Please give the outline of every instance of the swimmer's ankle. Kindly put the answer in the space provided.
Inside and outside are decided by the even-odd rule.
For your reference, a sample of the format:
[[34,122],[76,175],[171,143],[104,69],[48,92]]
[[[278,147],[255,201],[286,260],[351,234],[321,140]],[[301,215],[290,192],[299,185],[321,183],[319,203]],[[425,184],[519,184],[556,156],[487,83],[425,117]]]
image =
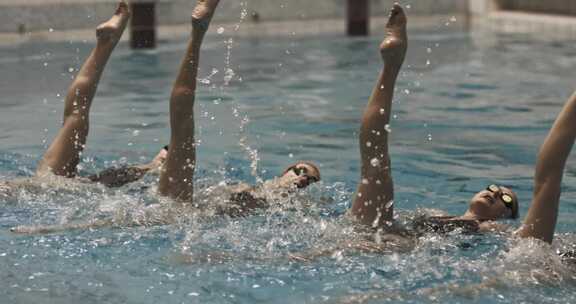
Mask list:
[[209,26],[217,6],[220,0],[198,0],[196,5],[191,15],[191,20],[193,31],[197,31],[200,33],[205,33]]
[[118,5],[114,14],[109,20],[99,25],[96,30],[97,41],[99,45],[115,45],[120,39],[127,25],[129,19],[131,15],[128,4],[124,1],[119,1]]

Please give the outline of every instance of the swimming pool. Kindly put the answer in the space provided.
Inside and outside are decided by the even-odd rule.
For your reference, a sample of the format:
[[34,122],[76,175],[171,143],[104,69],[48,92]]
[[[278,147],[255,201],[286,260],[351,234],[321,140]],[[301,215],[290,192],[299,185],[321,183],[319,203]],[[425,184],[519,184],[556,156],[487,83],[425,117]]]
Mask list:
[[[320,163],[324,181],[291,200],[297,207],[240,219],[190,217],[176,225],[146,228],[108,229],[37,236],[14,236],[6,230],[16,224],[64,222],[123,212],[156,199],[141,188],[154,184],[154,177],[114,192],[100,189],[55,193],[20,193],[17,200],[0,201],[0,296],[7,303],[51,302],[56,303],[303,303],[458,302],[463,303],[574,302],[575,271],[560,263],[556,254],[528,241],[513,243],[500,236],[453,235],[423,237],[411,251],[382,254],[345,251],[336,244],[363,237],[340,217],[348,207],[358,176],[357,130],[362,111],[381,64],[377,53],[378,37],[351,40],[339,36],[235,39],[228,63],[227,38],[223,35],[207,38],[200,75],[203,82],[196,105],[199,170],[197,183],[204,201],[213,199],[207,187],[223,180],[253,181],[274,176],[294,160],[303,159]],[[522,217],[527,209],[536,152],[560,107],[573,88],[573,70],[576,65],[576,50],[571,43],[517,35],[481,37],[467,33],[413,32],[411,36],[409,54],[398,85],[391,140],[397,207],[406,218],[414,208],[437,208],[456,214],[463,212],[471,194],[494,182],[513,186],[519,192]],[[185,46],[182,42],[165,41],[157,51],[135,52],[120,47],[109,64],[93,105],[91,133],[82,169],[89,173],[114,163],[134,162],[151,157],[168,140],[168,94]],[[87,44],[35,44],[1,50],[0,180],[31,175],[46,143],[59,127],[63,96],[69,81],[91,46]],[[575,159],[571,156],[565,176],[556,247],[561,250],[574,249],[576,201]],[[319,257],[306,262],[289,259],[289,253],[318,253]]]

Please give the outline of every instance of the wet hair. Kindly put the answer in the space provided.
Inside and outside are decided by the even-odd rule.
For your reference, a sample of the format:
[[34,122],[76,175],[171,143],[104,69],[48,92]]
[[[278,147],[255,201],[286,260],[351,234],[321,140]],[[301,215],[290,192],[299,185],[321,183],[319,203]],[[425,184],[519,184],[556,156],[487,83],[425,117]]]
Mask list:
[[515,200],[513,200],[512,206],[511,211],[512,209],[512,214],[510,218],[513,219],[518,219],[519,215],[519,204],[517,196],[515,194]]
[[283,175],[285,174],[294,168],[298,165],[303,164],[307,165],[313,168],[318,174],[319,175],[317,177],[319,182],[321,179],[320,170],[317,165],[309,161],[299,161],[291,165],[284,170],[281,175]]

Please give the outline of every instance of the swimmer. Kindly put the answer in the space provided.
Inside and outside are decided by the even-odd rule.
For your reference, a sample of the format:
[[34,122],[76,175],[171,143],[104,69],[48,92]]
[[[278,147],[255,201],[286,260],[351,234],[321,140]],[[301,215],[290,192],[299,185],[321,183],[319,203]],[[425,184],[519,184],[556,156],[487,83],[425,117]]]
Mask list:
[[[191,17],[192,25],[191,38],[188,43],[187,52],[181,64],[179,73],[173,87],[170,103],[170,117],[171,133],[169,149],[166,161],[161,172],[158,190],[161,195],[168,197],[184,205],[192,204],[194,191],[193,178],[196,165],[196,157],[194,131],[194,107],[200,48],[207,29],[218,4],[220,0],[198,0]],[[308,162],[299,162],[286,169],[281,176],[270,182],[264,183],[264,187],[297,188],[305,188],[310,184],[320,180],[320,173],[318,167]],[[235,190],[233,201],[241,202],[243,210],[263,207],[262,200],[256,188],[244,185]]]
[[[361,176],[350,213],[361,223],[376,228],[385,228],[393,223],[393,204],[394,194],[388,143],[390,116],[395,83],[404,60],[408,45],[406,28],[407,18],[402,8],[395,3],[386,27],[386,37],[379,48],[384,65],[376,85],[365,109],[360,130]],[[514,235],[525,238],[529,237],[552,243],[558,212],[561,182],[566,161],[576,137],[576,92],[567,102],[557,118],[539,152],[535,170],[533,200],[522,225]],[[474,232],[495,230],[499,225],[494,221],[518,217],[518,197],[510,188],[497,185],[490,185],[471,197],[467,211],[460,216],[429,218],[424,225],[430,230],[440,232],[461,228],[467,231]]]
[[[99,173],[85,177],[78,177],[77,167],[87,139],[89,128],[89,116],[92,102],[105,67],[115,47],[121,38],[131,14],[126,1],[119,1],[114,15],[107,21],[98,26],[96,30],[97,43],[69,88],[65,101],[63,125],[43,156],[36,170],[36,177],[57,176],[71,178],[84,182],[93,182],[102,184],[108,187],[119,187],[142,178],[146,173],[163,167],[165,159],[170,155],[160,179],[160,193],[179,200],[191,200],[192,188],[191,182],[193,169],[195,162],[193,139],[194,132],[192,110],[196,80],[199,50],[202,40],[218,1],[199,1],[192,14],[193,28],[192,35],[187,54],[173,89],[171,101],[171,141],[175,143],[169,154],[169,146],[163,147],[150,163],[138,165],[107,169]],[[275,185],[294,186],[304,188],[319,179],[319,168],[308,162],[299,162],[286,169],[281,176],[275,180]],[[254,187],[242,187],[242,193]],[[3,188],[9,187],[8,183],[1,188],[3,192],[9,192]]]
[[120,1],[113,16],[107,21],[99,25],[96,29],[97,44],[86,60],[68,89],[65,100],[63,120],[63,124],[61,128],[40,161],[36,171],[36,177],[45,177],[58,176],[77,179],[84,182],[97,182],[109,187],[118,187],[141,178],[149,171],[159,168],[164,161],[167,151],[163,148],[150,163],[127,167],[108,169],[100,173],[87,177],[79,177],[77,169],[87,138],[89,130],[89,118],[91,106],[100,80],[105,67],[112,53],[119,41],[126,27],[131,14],[128,5],[125,1]]
[[[177,203],[172,206],[156,206],[143,211],[147,214],[152,214],[152,221],[140,220],[128,223],[117,223],[111,219],[61,225],[41,226],[18,226],[10,230],[17,233],[46,233],[77,229],[86,229],[110,226],[131,226],[169,224],[176,221],[176,215],[185,212],[193,212],[198,204],[193,204],[194,190],[193,178],[196,165],[196,147],[194,133],[194,108],[200,48],[219,0],[198,0],[191,17],[192,29],[186,52],[173,87],[169,103],[171,135],[170,144],[161,151],[150,164],[126,168],[106,170],[99,174],[81,180],[102,183],[109,186],[118,186],[137,180],[153,168],[160,167],[159,194]],[[88,130],[88,115],[92,99],[105,64],[122,33],[130,14],[124,1],[120,1],[116,14],[112,18],[97,29],[98,43],[69,90],[66,102],[64,125],[42,160],[38,170],[38,175],[55,175],[67,177],[76,177],[76,168],[85,143]],[[241,184],[229,188],[230,195],[229,205],[219,209],[219,214],[234,216],[243,216],[257,209],[268,208],[268,194],[272,192],[283,192],[306,188],[311,184],[320,181],[320,169],[311,162],[300,161],[288,167],[280,176],[256,186]],[[162,210],[174,208],[172,211]]]

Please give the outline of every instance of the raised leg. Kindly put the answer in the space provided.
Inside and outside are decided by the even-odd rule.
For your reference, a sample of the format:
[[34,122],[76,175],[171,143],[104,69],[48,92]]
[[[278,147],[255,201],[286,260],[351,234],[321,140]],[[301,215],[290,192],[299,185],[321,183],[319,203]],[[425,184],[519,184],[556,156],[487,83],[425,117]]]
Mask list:
[[395,84],[407,50],[406,15],[400,6],[396,4],[393,8],[386,29],[386,37],[380,47],[381,54],[384,61],[384,66],[364,112],[360,133],[361,171],[361,178],[353,204],[351,212],[362,223],[376,227],[380,227],[391,223],[393,216],[393,184],[390,165],[391,165],[388,146],[389,126],[392,102]]
[[51,173],[62,176],[71,177],[76,176],[76,169],[82,151],[85,145],[89,127],[89,115],[91,104],[104,68],[112,52],[119,40],[125,28],[130,15],[128,6],[124,1],[120,1],[114,15],[106,22],[97,27],[96,33],[97,37],[97,42],[96,46],[88,57],[69,88],[66,96],[63,123],[62,127],[44,155],[37,169],[37,176]]
[[196,162],[195,151],[194,122],[194,106],[197,74],[198,70],[200,48],[211,19],[219,0],[198,0],[192,15],[192,31],[186,54],[181,64],[179,73],[173,87],[170,102],[170,114],[171,136],[168,154],[160,178],[159,193],[184,203],[192,203],[193,193],[193,179]]

